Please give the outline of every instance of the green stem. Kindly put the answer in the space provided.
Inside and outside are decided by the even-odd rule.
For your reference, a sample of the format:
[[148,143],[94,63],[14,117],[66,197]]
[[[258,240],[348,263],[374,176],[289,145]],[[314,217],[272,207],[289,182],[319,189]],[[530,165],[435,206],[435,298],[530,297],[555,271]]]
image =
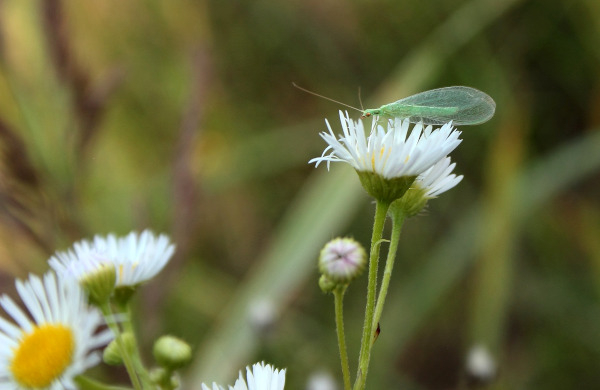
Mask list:
[[134,388],[136,390],[142,390],[142,388],[130,355],[129,354],[125,346],[121,337],[121,332],[118,325],[114,320],[114,316],[109,302],[100,305],[100,308],[104,316],[108,326],[114,334],[116,342],[123,359],[123,361]]
[[132,390],[128,387],[114,386],[105,384],[82,375],[74,377],[74,380],[80,390]]
[[358,370],[354,390],[363,390],[365,386],[367,373],[370,357],[370,347],[372,343],[373,333],[373,319],[376,295],[378,270],[379,251],[386,217],[390,203],[377,200],[370,252],[366,308],[359,360]]
[[124,331],[129,333],[132,335],[134,342],[134,346],[133,350],[132,361],[136,371],[140,377],[143,385],[143,389],[149,389],[153,388],[152,383],[150,376],[143,363],[140,353],[136,335],[131,319],[132,317],[130,304],[124,305],[117,305],[126,316],[126,319],[122,323]]
[[343,315],[343,299],[347,286],[339,286],[333,292],[334,295],[336,326],[341,361],[344,386],[345,390],[351,390],[351,382],[349,366],[345,337]]
[[404,215],[398,212],[391,215],[393,224],[390,244],[383,277],[382,282],[377,300],[372,326],[375,328],[378,326],[382,313],[394,264],[398,245],[399,243],[401,231],[405,217]]

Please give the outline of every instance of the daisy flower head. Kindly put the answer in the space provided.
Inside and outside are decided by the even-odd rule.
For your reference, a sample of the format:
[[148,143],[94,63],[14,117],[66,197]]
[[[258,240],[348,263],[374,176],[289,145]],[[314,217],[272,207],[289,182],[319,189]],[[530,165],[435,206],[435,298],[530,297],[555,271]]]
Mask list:
[[116,287],[133,287],[152,278],[161,271],[173,255],[175,248],[166,235],[155,236],[150,230],[146,230],[139,234],[134,231],[123,237],[118,237],[112,234],[105,236],[95,236],[93,240],[82,240],[74,244],[72,248],[65,252],[57,252],[49,261],[50,266],[60,274],[66,274],[74,277],[80,282],[92,273],[103,267],[114,265],[116,273]]
[[[285,382],[285,369],[279,370],[272,367],[271,365],[261,362],[253,365],[252,369],[248,366],[246,369],[246,378],[244,378],[242,372],[240,372],[239,377],[236,381],[233,387],[229,385],[229,390],[283,390]],[[225,388],[213,382],[212,387],[202,384],[202,390],[225,390]]]
[[390,211],[393,213],[398,213],[405,218],[417,215],[424,209],[430,199],[434,198],[454,187],[463,179],[462,175],[458,176],[453,173],[456,163],[451,163],[450,157],[445,157],[439,161],[433,166],[418,176],[415,180],[411,187],[402,197],[391,204]]
[[285,382],[285,369],[280,370],[276,369],[270,365],[263,362],[254,364],[251,371],[249,365],[246,369],[246,379],[243,378],[242,372],[240,372],[239,377],[236,381],[233,388],[231,386],[229,390],[283,390]]
[[457,176],[456,174],[452,173],[457,163],[451,163],[450,157],[447,157],[440,160],[433,166],[418,176],[414,183],[413,187],[421,189],[424,193],[423,196],[429,199],[434,198],[456,186],[463,178],[463,175]]
[[427,170],[457,147],[461,141],[459,137],[461,132],[452,127],[451,122],[434,129],[431,125],[425,126],[421,123],[411,126],[410,121],[397,118],[388,120],[385,127],[378,123],[377,118],[373,120],[370,132],[367,137],[362,120],[354,121],[340,110],[340,120],[344,135],[337,139],[327,119],[326,122],[329,132],[322,132],[321,136],[328,144],[321,157],[308,161],[317,165],[326,161],[329,167],[330,163],[339,161],[348,163],[356,170],[366,191],[376,198],[391,202],[404,194],[416,177]]
[[47,272],[42,279],[31,275],[27,281],[16,281],[16,287],[26,310],[22,310],[12,299],[4,295],[0,299],[0,305],[13,320],[12,322],[0,317],[0,389],[42,390],[76,389],[73,378],[100,362],[100,356],[92,350],[107,344],[113,337],[109,331],[97,332],[97,327],[104,323],[98,310],[88,307],[84,291],[70,278],[57,278],[53,272]]

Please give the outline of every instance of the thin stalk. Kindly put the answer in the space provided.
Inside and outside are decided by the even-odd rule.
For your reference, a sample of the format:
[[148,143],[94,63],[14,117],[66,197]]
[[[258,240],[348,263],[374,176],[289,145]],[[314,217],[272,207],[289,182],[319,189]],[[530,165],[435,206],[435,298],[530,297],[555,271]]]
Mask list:
[[132,357],[134,366],[142,381],[144,389],[152,389],[152,383],[149,374],[144,365],[140,355],[139,348],[135,331],[131,319],[131,308],[129,304],[124,305],[119,305],[121,309],[126,315],[126,319],[122,323],[124,332],[130,333],[133,337],[134,342],[133,355]]
[[349,364],[345,339],[343,312],[343,299],[347,286],[340,286],[333,291],[334,297],[336,326],[342,369],[344,388],[346,390],[351,390],[351,382]]
[[366,310],[359,359],[358,370],[354,390],[363,390],[365,385],[367,372],[370,358],[370,348],[373,336],[373,319],[375,304],[377,285],[379,251],[386,217],[389,203],[377,200],[375,214],[373,231],[372,235],[370,252]]
[[377,300],[372,326],[376,328],[379,323],[387,294],[389,284],[395,260],[396,253],[400,238],[401,231],[405,217],[405,216],[400,213],[392,213],[392,230],[389,248],[382,282]]
[[133,390],[128,387],[114,386],[105,384],[82,375],[74,377],[74,380],[77,385],[79,389],[84,390]]
[[122,356],[125,367],[131,380],[135,390],[142,390],[142,387],[138,377],[133,363],[131,357],[128,352],[125,346],[121,337],[121,331],[118,325],[113,319],[114,317],[110,304],[108,302],[99,306],[106,320],[108,326],[114,334],[116,342]]

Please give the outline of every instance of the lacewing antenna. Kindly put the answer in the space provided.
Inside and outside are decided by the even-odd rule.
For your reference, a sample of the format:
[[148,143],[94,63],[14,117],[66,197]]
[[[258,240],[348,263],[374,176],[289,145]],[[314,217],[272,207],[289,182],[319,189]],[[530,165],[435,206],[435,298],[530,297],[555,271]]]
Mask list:
[[361,88],[359,85],[358,90],[358,97],[361,109],[361,111],[363,111],[364,113],[364,108],[361,97]]
[[315,96],[331,101],[349,108],[353,109],[362,113],[364,111],[362,110],[357,108],[328,97],[319,94],[301,87],[299,86],[294,82],[292,82],[292,85],[298,89]]

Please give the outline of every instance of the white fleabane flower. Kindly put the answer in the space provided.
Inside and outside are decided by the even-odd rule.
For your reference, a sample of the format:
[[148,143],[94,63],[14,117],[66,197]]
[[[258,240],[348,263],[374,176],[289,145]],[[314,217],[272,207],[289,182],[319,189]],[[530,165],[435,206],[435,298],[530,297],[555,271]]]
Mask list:
[[107,344],[112,338],[112,334],[107,331],[97,333],[97,328],[104,323],[102,317],[97,310],[88,306],[83,290],[71,279],[59,278],[52,272],[47,272],[43,278],[30,276],[28,281],[16,281],[17,290],[27,311],[23,311],[12,299],[4,295],[0,299],[0,304],[8,315],[13,319],[14,323],[0,317],[0,389],[43,390],[76,389],[73,378],[100,362],[100,356],[92,350]]
[[442,159],[429,169],[417,177],[411,187],[402,197],[391,204],[390,209],[390,213],[395,216],[404,218],[416,216],[424,209],[430,199],[434,198],[452,188],[458,184],[463,179],[462,175],[458,176],[452,173],[456,164],[451,162],[451,158],[447,157]]
[[390,202],[401,197],[414,181],[416,177],[429,169],[456,148],[462,142],[459,138],[461,132],[457,130],[449,123],[435,129],[430,125],[425,127],[422,123],[415,124],[410,132],[410,121],[397,118],[387,121],[387,129],[373,120],[370,135],[366,135],[362,120],[352,121],[346,111],[345,115],[340,110],[340,119],[343,130],[343,136],[337,139],[328,121],[326,121],[329,132],[321,132],[321,137],[329,144],[321,156],[308,161],[317,165],[325,161],[329,163],[339,161],[348,163],[356,170],[363,186],[376,199]]
[[252,371],[249,366],[246,369],[246,379],[245,381],[241,372],[238,379],[232,388],[230,385],[230,390],[283,390],[285,382],[285,369],[281,370],[277,370],[270,365],[269,364],[265,365],[264,362],[253,364]]
[[349,164],[358,171],[376,173],[386,179],[392,179],[404,176],[417,176],[431,167],[442,158],[446,156],[462,142],[459,138],[461,132],[455,129],[448,123],[434,130],[431,125],[424,127],[421,123],[414,125],[409,134],[410,124],[408,120],[395,119],[387,121],[387,130],[373,119],[370,135],[366,136],[362,120],[356,121],[351,120],[348,113],[339,112],[344,135],[338,139],[333,132],[328,121],[326,123],[330,133],[322,132],[321,136],[329,145],[320,157],[312,159],[308,163],[316,163],[317,167],[323,161],[331,162],[341,161]]
[[454,187],[463,179],[463,175],[458,176],[452,173],[457,163],[451,163],[451,158],[447,157],[437,162],[433,167],[432,167],[417,177],[412,187],[419,188],[424,191],[423,196],[427,198],[434,198]]
[[92,241],[84,240],[75,243],[71,249],[65,252],[57,252],[49,261],[50,266],[60,274],[71,275],[80,281],[96,271],[103,266],[113,265],[116,272],[116,287],[134,286],[149,280],[161,271],[174,253],[175,247],[166,235],[155,236],[151,231],[145,230],[140,234],[133,232],[124,237],[117,237],[111,233],[107,237],[95,236]]
[[[285,369],[280,370],[273,368],[270,364],[265,365],[264,362],[254,364],[251,371],[249,365],[246,369],[246,376],[245,380],[241,372],[233,387],[229,385],[229,390],[283,390],[285,382]],[[213,382],[212,388],[202,383],[202,390],[226,390],[225,388]]]

